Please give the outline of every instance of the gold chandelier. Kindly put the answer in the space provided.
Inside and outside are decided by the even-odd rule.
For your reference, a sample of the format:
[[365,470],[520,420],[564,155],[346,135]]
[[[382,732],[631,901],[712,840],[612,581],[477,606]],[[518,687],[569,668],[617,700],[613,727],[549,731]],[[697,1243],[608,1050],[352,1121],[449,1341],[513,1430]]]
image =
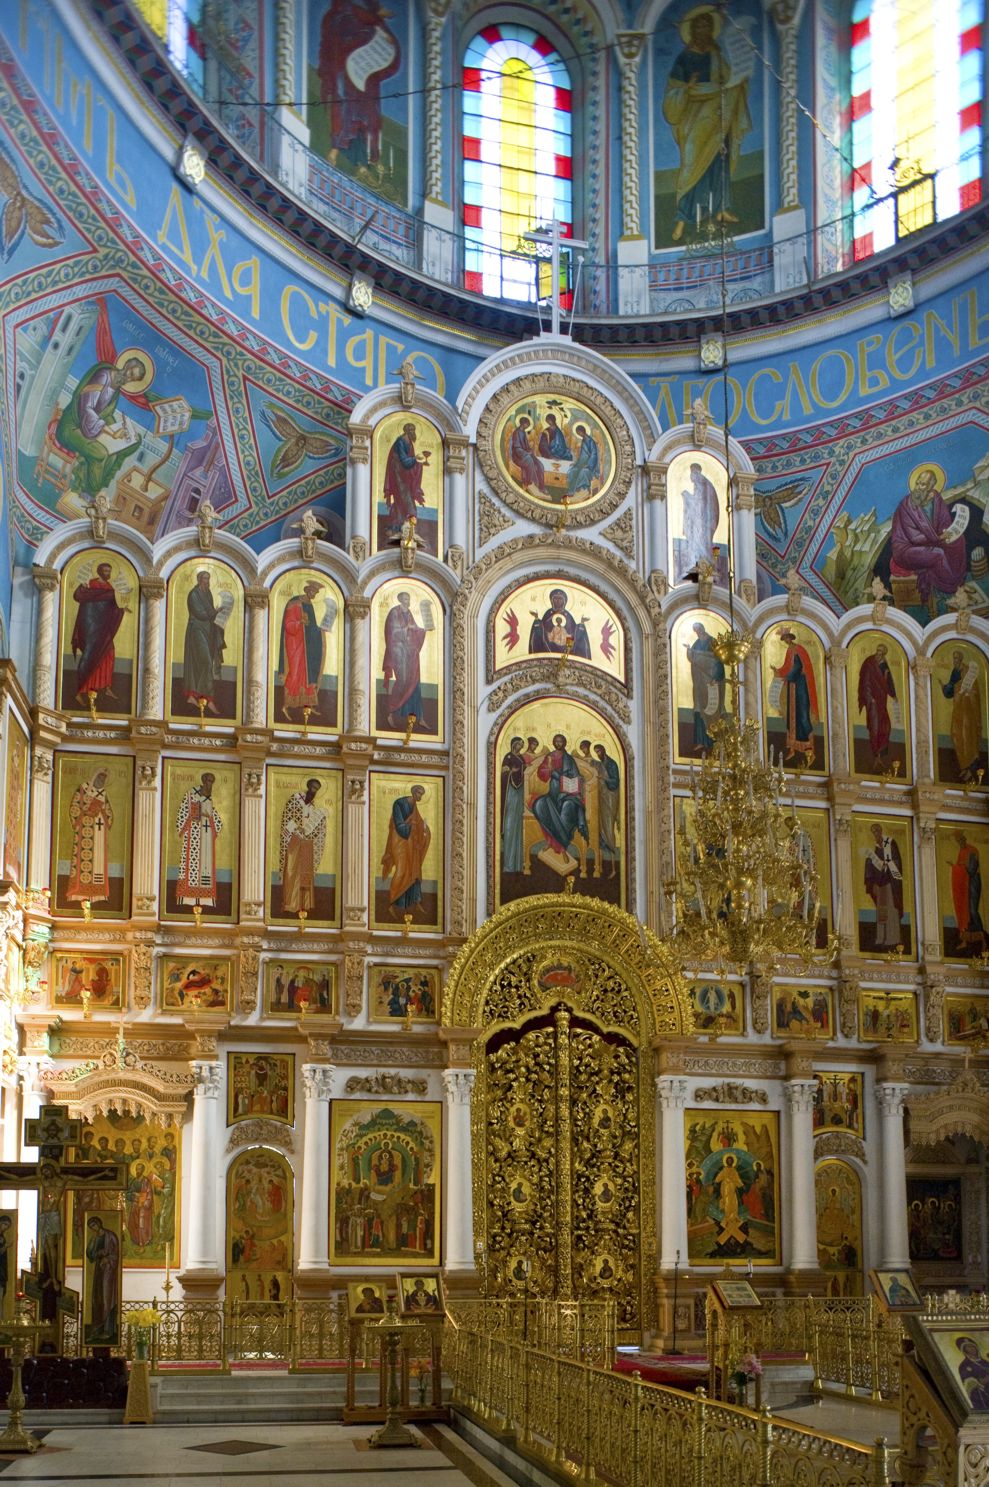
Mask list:
[[714,963],[720,970],[772,966],[787,958],[797,958],[806,966],[817,957],[832,958],[838,945],[836,937],[828,932],[819,946],[820,883],[810,837],[798,820],[793,796],[786,802],[783,760],[762,760],[759,725],[738,715],[738,668],[753,646],[752,636],[733,629],[714,637],[713,648],[725,667],[732,698],[731,714],[709,726],[714,744],[694,774],[692,795],[681,801],[677,830],[675,878],[668,884],[674,919],[673,942],[682,963]]

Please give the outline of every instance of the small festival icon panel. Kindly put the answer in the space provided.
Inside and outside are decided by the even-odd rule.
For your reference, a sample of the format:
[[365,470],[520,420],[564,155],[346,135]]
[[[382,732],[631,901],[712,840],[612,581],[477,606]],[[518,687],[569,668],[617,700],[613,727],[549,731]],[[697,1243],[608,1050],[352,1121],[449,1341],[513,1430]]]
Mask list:
[[140,592],[137,573],[129,560],[105,548],[91,548],[73,556],[62,571],[59,655],[59,706],[63,711],[110,717],[127,717],[135,713]]
[[173,1121],[152,1122],[142,1114],[98,1113],[84,1122],[74,1161],[86,1163],[127,1162],[127,1183],[123,1192],[84,1189],[72,1193],[67,1254],[70,1264],[81,1264],[88,1241],[87,1220],[90,1214],[109,1210],[121,1213],[121,1255],[124,1269],[164,1269],[167,1256],[173,1269],[180,1265],[181,1134]]
[[3,849],[2,860],[3,876],[19,887],[24,886],[26,862],[28,810],[29,746],[28,737],[12,709],[8,707],[3,731],[6,742],[4,774]]
[[443,607],[438,596],[424,584],[404,576],[382,584],[373,595],[371,605],[373,708],[372,730],[379,735],[442,741],[444,724],[442,703],[444,674]]
[[833,992],[829,986],[776,982],[773,988],[773,1031],[776,1036],[786,1039],[804,1038],[826,1040],[834,1036]]
[[118,1010],[124,1006],[126,981],[126,957],[119,954],[104,954],[87,951],[54,952],[51,963],[51,981],[54,1007],[81,1010],[87,1015],[104,1010]]
[[626,679],[626,630],[617,610],[591,588],[562,575],[520,585],[498,603],[491,624],[491,680],[507,668],[541,657],[565,664],[573,663],[597,670],[624,687]]
[[233,981],[234,963],[230,956],[216,956],[203,955],[163,955],[159,961],[160,1007],[164,1011],[194,1012],[202,1010],[233,1010]]
[[266,916],[269,922],[334,927],[340,923],[340,872],[342,777],[340,772],[269,766],[267,772]]
[[293,1172],[285,1156],[266,1147],[255,1147],[242,1152],[231,1163],[227,1176],[226,1250],[226,1293],[229,1300],[275,1302],[290,1300],[292,1293],[294,1192]]
[[910,818],[877,815],[872,812],[852,815],[852,865],[858,949],[861,954],[916,958],[914,893],[913,824]]
[[332,1182],[330,1205],[330,1264],[367,1266],[397,1260],[405,1267],[437,1266],[440,1256],[440,1191],[442,1107],[436,1102],[389,1105],[376,1101],[333,1100],[331,1115]]
[[859,991],[858,1019],[860,1040],[864,1042],[916,1042],[918,1038],[917,996],[913,991],[864,988]]
[[672,584],[681,583],[703,563],[712,564],[714,583],[723,588],[728,588],[729,513],[726,470],[723,462],[709,452],[692,450],[680,453],[672,460],[667,471],[667,524],[669,548],[669,570]]
[[863,1245],[861,1181],[858,1174],[850,1164],[837,1159],[827,1159],[817,1164],[814,1175],[817,1228],[818,1264],[825,1278],[826,1294],[830,1297],[862,1296],[864,1288],[862,1266]]
[[904,782],[912,781],[912,764],[910,748],[910,702],[908,668],[902,646],[887,632],[872,630],[858,635],[850,642],[846,676],[850,763],[852,773],[856,776],[889,778]]
[[343,659],[344,613],[342,592],[330,577],[313,569],[301,568],[282,574],[272,586],[269,603],[269,654],[272,668],[268,688],[268,725],[278,729],[293,728],[315,733],[339,732]]
[[256,1117],[271,1119],[291,1126],[294,1122],[294,1056],[290,1054],[235,1052],[227,1054],[227,1125]]
[[779,1216],[779,1118],[776,1112],[689,1109],[684,1112],[688,1249],[687,1260],[692,1266],[751,1260],[754,1265],[780,1265],[782,1256]]
[[814,1075],[816,1086],[813,1120],[813,1129],[815,1137],[828,1131],[839,1130],[848,1131],[860,1137],[864,1136],[864,1113],[863,1074],[856,1072],[819,1072]]
[[715,652],[714,642],[729,629],[727,620],[710,611],[692,610],[680,617],[672,627],[671,648],[675,711],[674,732],[674,755],[679,762],[692,762],[707,755],[714,744],[713,729],[731,714],[733,704],[726,666]]
[[805,625],[789,620],[784,624],[772,627],[763,640],[762,653],[763,700],[767,753],[771,750],[774,762],[781,759],[786,769],[826,775],[828,768],[827,680],[824,647],[816,634]]
[[909,1256],[911,1263],[947,1263],[956,1265],[963,1259],[963,1191],[961,1178],[935,1178],[907,1176],[907,1193]]
[[444,786],[443,777],[419,774],[413,776],[372,771],[370,777],[371,857],[371,928],[438,930],[443,926],[444,847],[445,835]]
[[946,993],[944,1000],[943,1016],[944,1022],[944,1040],[947,1045],[970,1046],[980,1050],[989,1046],[989,997],[962,993]]
[[494,831],[496,906],[533,894],[562,890],[569,878],[580,892],[623,906],[627,887],[626,832],[627,765],[624,750],[614,730],[597,711],[564,695],[526,703],[508,718],[497,737],[493,755],[494,787],[489,793],[495,813]]
[[437,968],[408,965],[371,965],[368,977],[368,1019],[377,1022],[412,1022],[437,1023],[439,1016],[441,989],[441,973]]
[[[390,414],[378,423],[373,434],[371,479],[373,496],[372,553],[397,549],[403,538],[414,541],[420,551],[435,557],[443,554],[443,436],[433,423],[418,412],[402,410]],[[408,524],[411,518],[415,520],[414,535]]]
[[333,964],[310,960],[276,956],[267,961],[264,968],[264,1016],[271,1017],[333,1016],[336,1005],[337,968]]
[[161,918],[232,924],[238,918],[238,893],[240,794],[240,767],[235,764],[168,759],[164,765],[161,865]]
[[953,639],[940,645],[933,654],[933,671],[931,677],[935,779],[942,784],[989,788],[989,670],[984,653],[969,642]]
[[983,864],[989,874],[989,826],[972,822],[942,822],[937,824],[935,833],[938,901],[943,953],[946,959],[977,960],[989,949],[986,926],[987,909],[983,893]]
[[244,611],[243,583],[227,564],[202,556],[182,563],[169,578],[167,596],[167,637],[165,679],[165,715],[172,721],[202,720],[205,728],[210,722],[232,724],[240,721],[243,677]]
[[127,918],[130,913],[130,892],[134,761],[123,755],[76,754],[56,752],[52,841],[51,889],[53,913],[83,918]]
[[739,983],[723,980],[708,979],[691,982],[687,988],[694,1017],[694,1030],[699,1033],[744,1035],[745,1029],[745,1002],[744,987]]

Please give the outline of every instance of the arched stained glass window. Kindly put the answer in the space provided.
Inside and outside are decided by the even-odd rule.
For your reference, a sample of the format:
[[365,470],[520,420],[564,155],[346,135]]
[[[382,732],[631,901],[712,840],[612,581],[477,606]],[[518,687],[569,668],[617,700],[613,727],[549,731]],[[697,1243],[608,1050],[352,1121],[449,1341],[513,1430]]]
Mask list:
[[135,7],[163,43],[173,64],[195,87],[202,88],[204,45],[201,29],[201,15],[203,0],[134,0]]
[[[537,294],[531,247],[524,242],[523,233],[558,219],[566,236],[572,236],[572,102],[569,72],[551,43],[526,26],[506,23],[486,27],[467,45],[463,73],[463,211],[465,246],[465,288],[488,296],[532,300]],[[540,296],[548,291],[548,286],[540,286]]]
[[981,137],[983,86],[983,0],[853,0],[851,11],[850,62],[851,189],[854,226],[854,257],[859,260],[892,245],[900,237],[965,209],[981,199]]

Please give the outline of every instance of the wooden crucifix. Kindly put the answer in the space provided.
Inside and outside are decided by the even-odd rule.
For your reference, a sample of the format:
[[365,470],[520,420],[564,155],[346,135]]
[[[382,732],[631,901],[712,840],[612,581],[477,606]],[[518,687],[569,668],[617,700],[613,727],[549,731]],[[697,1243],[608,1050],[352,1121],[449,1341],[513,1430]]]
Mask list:
[[82,1189],[120,1190],[127,1187],[127,1162],[66,1163],[66,1150],[81,1144],[82,1121],[70,1117],[66,1106],[48,1105],[36,1117],[24,1120],[24,1144],[39,1147],[38,1162],[0,1163],[0,1189],[37,1190],[38,1208],[34,1269],[21,1272],[20,1289],[38,1305],[38,1320],[60,1330],[60,1317],[77,1315],[78,1293],[65,1285],[65,1226],[67,1219],[65,1197],[67,1191]]

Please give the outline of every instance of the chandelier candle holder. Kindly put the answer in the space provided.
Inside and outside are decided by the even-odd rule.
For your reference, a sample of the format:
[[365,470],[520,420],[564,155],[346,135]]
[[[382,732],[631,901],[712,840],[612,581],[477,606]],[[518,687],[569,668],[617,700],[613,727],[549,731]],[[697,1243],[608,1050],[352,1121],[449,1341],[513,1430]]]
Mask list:
[[818,957],[833,958],[838,939],[829,932],[824,947],[817,944],[821,885],[791,793],[788,800],[782,759],[762,760],[759,727],[751,717],[741,721],[738,714],[738,667],[752,648],[752,637],[732,630],[715,638],[713,648],[726,667],[734,701],[733,713],[710,726],[713,746],[694,774],[692,796],[681,802],[676,845],[676,874],[669,886],[675,928],[673,942],[683,963],[713,963],[721,969],[776,965],[783,958],[797,958],[806,965]]

